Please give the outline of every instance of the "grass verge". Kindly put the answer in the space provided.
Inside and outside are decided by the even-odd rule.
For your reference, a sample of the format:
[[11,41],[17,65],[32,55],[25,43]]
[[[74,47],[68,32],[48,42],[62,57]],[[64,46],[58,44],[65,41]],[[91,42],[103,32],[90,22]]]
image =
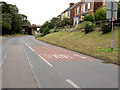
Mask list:
[[105,60],[105,64],[107,61],[107,63],[111,63],[111,62],[113,63],[120,64],[118,61],[118,50],[119,52],[118,47],[118,29],[115,29],[114,32],[114,50],[112,51],[110,50],[111,46],[111,34],[112,36],[111,32],[106,34],[102,34],[102,32],[98,31],[94,31],[87,34],[84,34],[84,33],[80,31],[70,32],[61,32],[51,33],[43,37],[37,37],[37,39],[48,43],[63,47],[71,50],[76,51],[80,53],[86,54],[94,57],[98,57],[97,58]]

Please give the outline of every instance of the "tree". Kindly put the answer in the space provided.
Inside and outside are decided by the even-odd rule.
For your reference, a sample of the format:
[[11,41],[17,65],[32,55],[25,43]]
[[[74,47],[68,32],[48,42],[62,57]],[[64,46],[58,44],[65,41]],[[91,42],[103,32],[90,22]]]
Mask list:
[[40,30],[43,36],[49,33],[50,27],[49,29],[50,24],[47,20],[41,27]]
[[27,20],[27,16],[22,14],[19,14],[19,11],[16,5],[8,4],[5,2],[0,2],[0,7],[2,7],[2,12],[1,12],[3,20],[2,18],[2,24],[3,34],[13,34],[18,33],[16,34],[21,33],[23,33],[22,26],[22,25],[28,23],[26,24],[30,24],[31,23]]
[[94,21],[94,16],[93,18],[92,14],[89,14],[85,15],[85,16],[83,20],[84,21]]
[[9,5],[5,2],[0,2],[2,9],[2,13],[10,13],[10,9]]
[[64,18],[61,23],[62,25],[63,26],[70,25],[70,20],[68,18]]
[[4,13],[3,15],[2,13],[2,33],[6,33],[10,34],[11,30],[11,25],[12,21],[10,15],[8,13]]
[[96,21],[99,21],[107,19],[106,18],[106,8],[100,7],[102,8],[98,8],[94,15]]
[[27,16],[23,14],[19,14],[22,21],[22,25],[31,25],[31,23],[27,20]]

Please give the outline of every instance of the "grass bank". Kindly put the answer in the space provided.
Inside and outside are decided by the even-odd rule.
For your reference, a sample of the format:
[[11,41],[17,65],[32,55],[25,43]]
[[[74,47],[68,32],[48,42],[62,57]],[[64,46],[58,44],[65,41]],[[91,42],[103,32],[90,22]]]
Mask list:
[[114,32],[114,50],[112,51],[110,50],[111,46],[111,32],[106,34],[102,34],[102,32],[98,31],[94,31],[87,34],[83,34],[85,33],[80,31],[70,32],[61,32],[51,33],[43,37],[37,37],[37,39],[45,42],[53,44],[59,46],[75,51],[77,51],[77,52],[89,55],[102,59],[106,60],[106,62],[111,62],[118,63],[118,29],[115,29]]

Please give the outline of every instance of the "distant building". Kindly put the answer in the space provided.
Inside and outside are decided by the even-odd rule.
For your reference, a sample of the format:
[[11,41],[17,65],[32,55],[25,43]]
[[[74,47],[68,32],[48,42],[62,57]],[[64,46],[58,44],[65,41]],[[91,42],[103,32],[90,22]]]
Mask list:
[[100,7],[105,7],[106,3],[105,5],[105,1],[103,2],[94,2],[95,1],[93,0],[93,2],[82,2],[84,1],[82,0],[81,1],[78,6],[76,6],[74,10],[75,10],[74,13],[75,11],[74,20],[74,25],[78,25],[82,20],[83,22],[83,19],[86,14],[90,14],[94,15],[94,12]]

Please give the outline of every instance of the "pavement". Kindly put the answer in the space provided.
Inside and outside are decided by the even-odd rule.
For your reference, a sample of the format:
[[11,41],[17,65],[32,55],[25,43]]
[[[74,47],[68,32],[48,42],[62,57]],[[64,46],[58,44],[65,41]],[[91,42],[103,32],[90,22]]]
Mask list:
[[113,64],[108,64],[102,63],[102,61],[101,60],[77,53],[63,48],[48,44],[38,40],[33,36],[22,36],[20,37],[13,37],[8,39],[2,43],[0,50],[2,52],[2,56],[0,53],[0,65],[2,65],[2,87],[5,88],[112,88],[118,88],[118,66]]

